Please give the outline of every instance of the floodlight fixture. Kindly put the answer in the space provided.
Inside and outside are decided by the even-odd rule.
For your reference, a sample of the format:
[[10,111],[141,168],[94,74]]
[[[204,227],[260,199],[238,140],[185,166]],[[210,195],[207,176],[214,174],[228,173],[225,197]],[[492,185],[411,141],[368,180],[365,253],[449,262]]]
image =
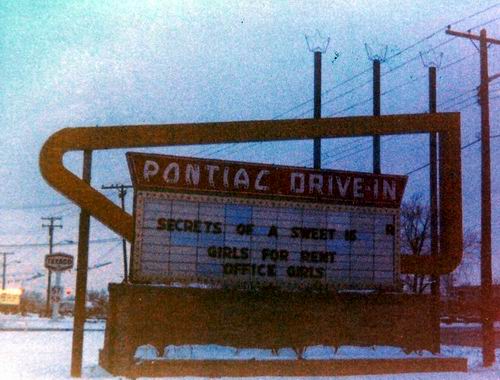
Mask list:
[[320,33],[318,29],[314,35],[305,35],[306,42],[308,46],[309,51],[314,52],[324,53],[326,52],[330,42],[330,37],[323,37]]
[[365,43],[365,48],[368,58],[373,61],[385,62],[387,58],[388,50],[388,45],[383,45],[375,44],[371,46],[367,43]]
[[433,67],[440,68],[441,66],[444,53],[442,52],[437,52],[435,49],[431,48],[429,49],[424,51],[420,51],[420,56],[422,63],[425,67]]

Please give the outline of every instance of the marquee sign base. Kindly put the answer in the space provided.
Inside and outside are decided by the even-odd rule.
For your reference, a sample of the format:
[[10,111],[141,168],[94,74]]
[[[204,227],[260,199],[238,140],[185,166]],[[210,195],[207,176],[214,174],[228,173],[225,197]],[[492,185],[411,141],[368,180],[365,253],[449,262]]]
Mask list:
[[464,361],[448,361],[437,363],[436,358],[404,361],[382,360],[373,361],[365,360],[343,363],[336,361],[250,361],[158,361],[139,364],[133,360],[136,347],[147,344],[155,346],[161,354],[167,345],[212,344],[243,348],[302,348],[315,345],[339,347],[344,345],[367,346],[378,345],[397,346],[409,351],[423,350],[436,351],[438,345],[432,333],[435,322],[432,310],[432,296],[389,293],[311,293],[306,297],[298,292],[244,292],[233,290],[164,287],[146,285],[109,284],[110,299],[104,346],[100,354],[100,365],[115,376],[236,376],[285,375],[291,376],[347,374],[345,365],[352,370],[349,374],[383,373],[414,371],[466,371]]
[[182,377],[189,376],[218,378],[223,377],[251,377],[284,376],[304,377],[313,376],[345,376],[414,373],[445,372],[467,372],[467,359],[461,358],[413,358],[409,359],[346,359],[324,360],[267,360],[263,361],[247,360],[192,360],[148,361],[135,364],[130,369],[127,376],[132,377]]

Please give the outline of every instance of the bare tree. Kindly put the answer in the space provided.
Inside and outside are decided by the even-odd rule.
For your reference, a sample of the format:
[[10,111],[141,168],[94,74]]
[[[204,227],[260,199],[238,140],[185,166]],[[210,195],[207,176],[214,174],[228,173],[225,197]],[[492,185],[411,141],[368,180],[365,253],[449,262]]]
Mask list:
[[[424,200],[422,194],[416,193],[409,200],[402,203],[401,210],[401,250],[403,254],[407,254],[419,256],[430,254],[430,208]],[[480,241],[479,235],[477,231],[470,229],[464,230],[463,245],[463,257],[462,262],[456,270],[448,275],[442,276],[444,289],[447,295],[449,295],[457,281],[464,282],[471,282],[474,271],[478,266]],[[429,276],[419,275],[407,275],[403,280],[408,288],[414,293],[422,293],[429,289],[431,284],[431,280]]]
[[467,229],[464,231],[463,244],[463,256],[462,261],[455,271],[442,277],[443,281],[444,290],[448,296],[450,296],[454,287],[458,282],[466,284],[471,284],[474,274],[476,274],[480,264],[480,235],[478,231],[471,229]]
[[[409,200],[402,203],[401,210],[401,249],[403,254],[408,254],[418,256],[429,254],[430,250],[430,217],[429,206],[423,200],[422,194],[416,192]],[[430,285],[430,280],[428,276],[422,275],[408,275],[403,279],[409,289],[414,293],[423,293]]]

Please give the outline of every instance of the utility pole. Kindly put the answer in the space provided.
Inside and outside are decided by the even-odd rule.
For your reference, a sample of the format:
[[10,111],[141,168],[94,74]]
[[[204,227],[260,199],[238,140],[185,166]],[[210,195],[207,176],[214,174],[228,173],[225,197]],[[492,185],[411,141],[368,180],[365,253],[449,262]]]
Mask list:
[[480,63],[480,94],[481,116],[481,298],[482,342],[483,365],[486,367],[492,366],[495,361],[495,334],[493,321],[492,298],[492,268],[491,245],[491,177],[490,144],[489,105],[489,85],[490,79],[488,75],[488,44],[493,45],[500,45],[500,40],[487,37],[487,33],[485,29],[481,29],[480,34],[476,35],[469,32],[465,33],[451,30],[449,26],[445,34],[468,39],[472,41],[479,41]]
[[[118,184],[114,184],[106,186],[106,185],[101,186],[102,189],[113,189],[118,190],[118,195],[121,201],[121,207],[124,212],[125,210],[125,197],[127,193],[127,189],[134,188],[130,185]],[[124,278],[123,282],[128,282],[128,264],[127,255],[126,240],[122,239],[123,258],[124,272]]]
[[[305,36],[309,51],[314,52],[314,113],[313,115],[314,119],[321,119],[321,80],[322,72],[321,68],[322,58],[322,54],[326,52],[330,41],[329,37],[325,38],[317,31],[315,36]],[[313,166],[316,170],[321,168],[321,139],[317,138],[313,140],[314,145],[313,152]]]
[[[61,228],[64,226],[55,224],[56,221],[60,221],[63,219],[60,217],[42,217],[41,219],[50,222],[47,224],[42,224],[42,228],[48,228],[49,238],[49,255],[52,255],[53,251],[53,236],[55,228]],[[49,316],[50,314],[50,304],[51,284],[51,280],[52,272],[49,268],[48,273],[47,291],[46,300],[46,315]]]
[[4,255],[3,256],[2,277],[2,290],[6,289],[5,288],[6,282],[6,274],[7,260],[7,256],[13,254],[13,252],[1,252],[0,254]]

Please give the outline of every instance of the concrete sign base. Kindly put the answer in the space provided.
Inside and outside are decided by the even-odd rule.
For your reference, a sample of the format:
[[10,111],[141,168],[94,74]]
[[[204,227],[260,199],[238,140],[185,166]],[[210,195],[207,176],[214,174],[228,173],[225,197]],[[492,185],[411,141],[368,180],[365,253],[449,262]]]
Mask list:
[[[285,347],[302,348],[315,345],[339,347],[345,345],[363,346],[384,345],[401,347],[408,351],[423,350],[433,351],[439,343],[434,341],[432,330],[434,323],[432,309],[432,295],[338,293],[262,292],[244,292],[232,290],[162,287],[157,286],[122,284],[109,284],[110,301],[104,346],[100,354],[100,365],[116,376],[159,376],[164,367],[163,376],[211,376],[198,368],[203,368],[222,371],[216,376],[229,376],[244,373],[254,376],[280,374],[295,375],[327,375],[319,368],[331,368],[333,375],[337,365],[298,360],[292,366],[287,362],[250,365],[244,361],[236,363],[221,363],[220,368],[214,363],[206,367],[197,362],[185,361],[187,365],[169,364],[154,364],[139,366],[134,361],[134,354],[137,347],[148,344],[154,346],[160,352],[169,345],[217,344],[241,348],[272,348],[277,349]],[[467,369],[461,361],[454,369],[440,364],[436,366],[416,360],[409,368],[446,368],[457,371]],[[367,372],[352,373],[369,373],[377,365],[364,364]],[[401,364],[395,364],[395,368],[402,368]]]

